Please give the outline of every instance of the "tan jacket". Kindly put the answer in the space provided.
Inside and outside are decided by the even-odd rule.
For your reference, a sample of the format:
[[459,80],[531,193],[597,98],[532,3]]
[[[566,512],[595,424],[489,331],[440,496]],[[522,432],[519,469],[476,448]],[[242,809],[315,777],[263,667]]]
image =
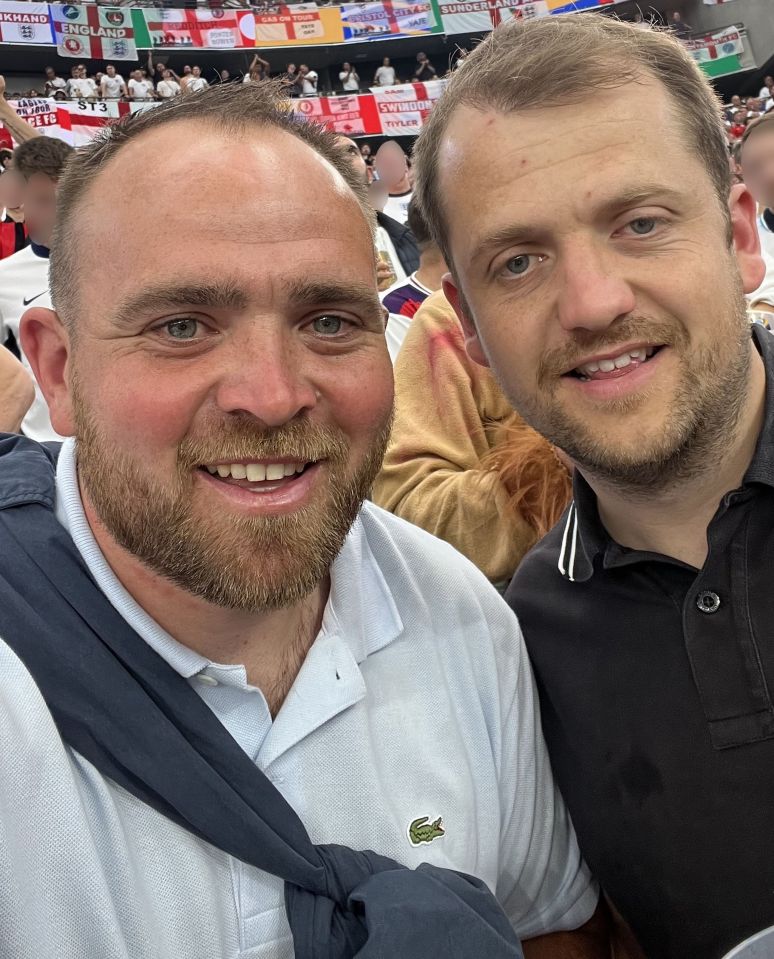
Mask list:
[[413,319],[396,362],[396,419],[383,470],[374,486],[373,499],[378,504],[454,545],[496,583],[507,581],[526,552],[557,519],[569,498],[569,473],[554,454],[553,448],[514,413],[490,371],[472,362],[465,349],[462,331],[453,309],[440,291],[426,300]]

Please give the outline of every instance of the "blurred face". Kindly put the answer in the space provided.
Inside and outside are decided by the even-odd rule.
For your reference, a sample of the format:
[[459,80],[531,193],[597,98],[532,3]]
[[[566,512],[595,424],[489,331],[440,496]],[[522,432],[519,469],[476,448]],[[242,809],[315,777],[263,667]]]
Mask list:
[[[113,537],[150,568],[215,605],[252,611],[289,605],[310,592],[325,575],[380,466],[392,407],[392,376],[376,289],[373,244],[366,222],[345,182],[327,163],[288,133],[264,130],[226,137],[201,123],[182,123],[146,134],[126,149],[95,182],[76,226],[84,240],[77,340],[70,355],[72,389],[54,415],[60,428],[77,432],[80,481],[88,503]],[[208,209],[214,215],[205,250],[173,248],[162,264],[142,237],[164,217],[169,230],[190,235]],[[102,250],[117,230],[128,230],[125,262],[102,266]],[[161,181],[165,185],[152,209],[141,197]],[[148,171],[142,160],[149,152],[161,159]],[[136,189],[127,192],[121,181],[131,173]],[[219,185],[227,175],[231,188],[225,195]],[[94,268],[101,274],[95,285],[88,278]]]
[[55,72],[52,67],[47,67],[45,71],[45,75],[48,80],[53,80],[56,76]]
[[23,189],[23,200],[25,219],[29,234],[33,242],[43,246],[49,246],[55,221],[56,205],[57,182],[42,173],[35,173],[26,180]]
[[735,95],[736,96],[732,96],[731,101],[732,105],[738,108],[739,107],[741,106],[741,100],[739,96]]
[[383,64],[386,68],[390,66],[390,58],[386,57],[383,60]]
[[389,142],[382,145],[377,152],[374,159],[374,164],[381,180],[385,182],[390,191],[402,181],[407,172],[407,161],[402,149],[397,143]]
[[756,200],[764,206],[774,209],[774,122],[767,119],[763,122],[766,129],[752,131],[748,139],[742,147],[741,158],[741,167],[746,185]]
[[108,65],[106,68],[107,75],[112,78],[116,75],[116,68],[112,65]]
[[349,63],[344,63],[342,67],[342,68],[344,71],[348,71],[350,70],[350,66]]
[[[458,108],[439,153],[440,183],[457,281],[446,290],[465,322],[472,357],[491,366],[514,406],[530,424],[566,452],[586,472],[637,491],[670,484],[682,470],[707,468],[713,461],[706,444],[723,442],[738,420],[745,399],[752,353],[743,292],[753,290],[763,274],[754,222],[754,207],[743,187],[734,187],[733,234],[754,250],[737,259],[728,244],[727,223],[707,171],[680,132],[664,89],[650,78],[634,86],[601,92],[594,101],[551,108],[551,137],[545,134],[545,117],[536,113],[502,115]],[[495,154],[478,149],[483,141],[499,143]]]
[[0,207],[4,207],[10,209],[17,209],[22,206],[23,200],[24,180],[16,172],[11,169],[7,168],[5,173],[0,176]]
[[193,76],[197,78],[201,76],[201,68],[198,66],[194,66],[192,70]]
[[163,78],[166,80],[171,80],[172,78],[172,74],[169,70],[165,70],[167,71],[164,71]]
[[226,80],[228,80],[230,77],[229,71],[225,69],[221,71],[221,79]]
[[417,61],[420,63],[424,63],[427,59],[427,57],[425,53],[421,52],[417,54]]

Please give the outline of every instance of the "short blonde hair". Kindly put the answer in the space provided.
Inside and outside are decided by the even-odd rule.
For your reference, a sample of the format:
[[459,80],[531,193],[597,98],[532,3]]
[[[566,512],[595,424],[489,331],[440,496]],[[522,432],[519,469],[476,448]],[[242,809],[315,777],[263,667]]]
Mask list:
[[415,173],[415,194],[423,215],[451,268],[452,261],[438,180],[437,154],[453,113],[461,105],[504,113],[526,111],[538,105],[583,102],[597,90],[617,88],[646,74],[660,81],[681,111],[680,122],[688,139],[704,163],[725,213],[731,181],[721,103],[704,74],[682,45],[665,31],[640,30],[616,19],[595,13],[550,16],[529,21],[514,21],[499,27],[467,57],[464,69],[455,72],[418,139],[414,149]]

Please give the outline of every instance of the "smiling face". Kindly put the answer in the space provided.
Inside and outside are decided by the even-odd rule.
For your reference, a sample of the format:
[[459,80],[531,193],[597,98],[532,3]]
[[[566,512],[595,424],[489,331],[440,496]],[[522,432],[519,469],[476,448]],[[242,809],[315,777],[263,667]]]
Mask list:
[[[454,113],[440,148],[440,184],[457,282],[446,289],[467,324],[473,358],[491,365],[513,404],[528,422],[593,474],[636,488],[671,482],[675,470],[702,456],[702,442],[720,437],[734,424],[746,392],[751,346],[742,293],[761,281],[762,264],[756,254],[744,260],[744,276],[728,244],[728,224],[706,168],[677,125],[666,91],[653,79],[616,89],[599,91],[592,101],[552,108],[548,125],[545,110],[505,115],[461,107]],[[733,223],[748,240],[755,221],[751,198],[738,186],[740,201],[733,204]],[[479,151],[480,142],[497,142],[496,153]]]
[[[381,464],[392,405],[392,375],[376,288],[373,244],[365,219],[350,189],[328,163],[291,134],[263,127],[228,136],[199,122],[180,122],[148,132],[126,146],[93,183],[75,220],[83,239],[77,325],[70,358],[70,391],[50,405],[59,430],[77,435],[79,472],[85,501],[113,539],[156,572],[218,606],[254,610],[290,605],[311,591],[325,575]],[[207,244],[177,245],[161,261],[142,239],[160,217],[179,235],[207,234]],[[99,267],[99,283],[85,282],[115,230],[128,230],[125,261]],[[119,183],[149,150],[162,159],[128,193]],[[159,181],[165,185],[152,209],[141,198]],[[220,187],[226,175],[231,186],[225,195]]]

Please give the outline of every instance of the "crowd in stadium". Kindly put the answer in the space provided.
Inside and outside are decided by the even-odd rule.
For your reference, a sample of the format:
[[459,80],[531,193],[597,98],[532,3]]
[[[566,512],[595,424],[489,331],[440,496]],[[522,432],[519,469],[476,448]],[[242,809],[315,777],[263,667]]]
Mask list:
[[[512,21],[434,65],[428,55],[342,64],[333,91],[323,91],[313,60],[278,71],[265,50],[252,53],[242,72],[207,66],[205,50],[178,74],[156,51],[134,69],[48,66],[34,90],[0,75],[0,124],[12,143],[0,149],[0,959],[771,959],[774,955],[774,754],[774,598],[768,582],[774,543],[774,57],[722,99],[684,42],[693,29],[676,13],[660,20],[575,13]],[[447,84],[410,148],[392,136],[350,137],[293,112],[289,99],[444,78]],[[22,115],[21,99],[137,103],[76,149]]]

